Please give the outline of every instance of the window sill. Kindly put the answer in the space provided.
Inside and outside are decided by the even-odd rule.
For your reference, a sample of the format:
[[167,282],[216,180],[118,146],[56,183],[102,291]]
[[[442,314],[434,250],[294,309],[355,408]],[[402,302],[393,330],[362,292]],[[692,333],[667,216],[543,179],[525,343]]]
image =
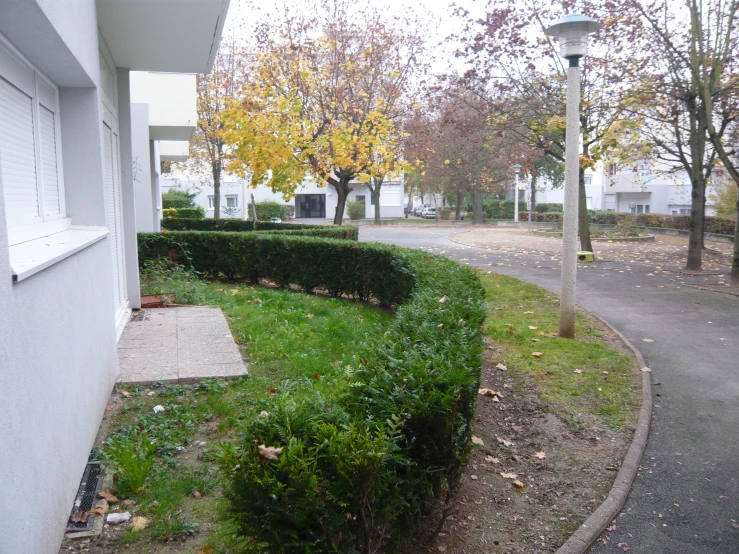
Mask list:
[[19,282],[72,255],[103,239],[108,233],[108,229],[103,227],[72,226],[66,230],[10,246],[9,251],[10,262],[14,281]]

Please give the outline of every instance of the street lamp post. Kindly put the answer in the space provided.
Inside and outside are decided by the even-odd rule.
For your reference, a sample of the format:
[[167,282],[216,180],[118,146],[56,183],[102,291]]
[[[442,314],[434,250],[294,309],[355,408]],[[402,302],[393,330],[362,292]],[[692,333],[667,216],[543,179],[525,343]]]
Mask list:
[[569,61],[567,77],[565,168],[565,196],[563,210],[563,233],[560,308],[560,337],[575,338],[575,307],[577,260],[579,152],[580,125],[579,120],[580,80],[579,59],[587,54],[587,46],[588,34],[596,32],[602,27],[600,23],[588,17],[578,14],[570,14],[557,21],[545,30],[546,35],[559,37],[560,55]]
[[515,173],[514,201],[514,221],[519,223],[519,208],[518,204],[519,182],[519,174],[522,166],[518,164],[515,164],[511,167],[514,169]]

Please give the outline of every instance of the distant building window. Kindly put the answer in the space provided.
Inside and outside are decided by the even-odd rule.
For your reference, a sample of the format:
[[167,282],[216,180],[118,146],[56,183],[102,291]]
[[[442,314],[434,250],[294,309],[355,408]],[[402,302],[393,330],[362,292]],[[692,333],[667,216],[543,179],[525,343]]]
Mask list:
[[229,208],[237,208],[238,206],[238,196],[234,195],[227,195],[226,198],[226,206]]
[[215,196],[211,195],[209,196],[208,197],[208,208],[210,209],[214,209],[214,197]]
[[690,215],[690,209],[688,208],[681,208],[680,211],[680,215]]
[[585,181],[585,185],[588,186],[592,185],[592,177],[591,175],[587,175],[584,177]]

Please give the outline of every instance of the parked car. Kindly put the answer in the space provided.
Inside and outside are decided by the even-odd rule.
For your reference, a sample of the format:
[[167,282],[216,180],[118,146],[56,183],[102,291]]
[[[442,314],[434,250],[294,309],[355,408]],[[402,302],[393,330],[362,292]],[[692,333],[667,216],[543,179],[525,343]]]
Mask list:
[[434,207],[429,207],[424,210],[424,215],[422,216],[426,219],[436,219],[437,215],[437,209]]

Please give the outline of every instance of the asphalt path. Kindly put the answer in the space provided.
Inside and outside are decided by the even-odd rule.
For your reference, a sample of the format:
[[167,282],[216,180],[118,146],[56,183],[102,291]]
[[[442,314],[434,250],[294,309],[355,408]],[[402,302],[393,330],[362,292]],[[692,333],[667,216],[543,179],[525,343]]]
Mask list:
[[[739,554],[739,297],[695,288],[667,273],[655,273],[652,266],[618,261],[579,265],[577,280],[577,303],[607,320],[641,351],[652,372],[654,408],[648,444],[626,505],[613,526],[602,535],[590,553],[630,552],[641,554]],[[453,241],[454,234],[467,230],[454,227],[360,227],[360,240],[384,242],[441,254],[472,267],[515,277],[557,292],[560,286],[560,258],[471,247]]]

